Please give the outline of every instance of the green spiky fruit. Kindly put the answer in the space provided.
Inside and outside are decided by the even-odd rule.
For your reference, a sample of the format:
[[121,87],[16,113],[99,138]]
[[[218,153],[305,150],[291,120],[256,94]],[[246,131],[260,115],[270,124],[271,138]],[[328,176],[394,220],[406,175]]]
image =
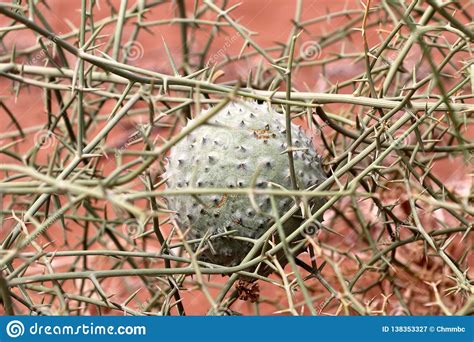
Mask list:
[[[196,188],[254,188],[266,189],[271,183],[273,188],[292,189],[286,139],[286,127],[284,117],[266,104],[258,104],[254,102],[241,102],[227,105],[204,125],[200,126],[171,149],[165,175],[168,188],[173,189]],[[194,250],[199,246],[198,256],[200,260],[226,266],[238,265],[252,248],[252,243],[235,237],[257,239],[267,230],[272,222],[270,197],[266,195],[254,195],[254,202],[245,194],[209,194],[196,196],[169,196],[168,201],[169,208],[175,212],[174,218],[179,227],[184,231],[188,231],[187,239],[205,239],[200,243],[193,243]],[[299,189],[305,189],[323,182],[326,178],[321,166],[321,162],[310,140],[299,126],[292,124],[291,129],[295,171]],[[293,200],[289,197],[275,197],[280,215],[293,206]]]

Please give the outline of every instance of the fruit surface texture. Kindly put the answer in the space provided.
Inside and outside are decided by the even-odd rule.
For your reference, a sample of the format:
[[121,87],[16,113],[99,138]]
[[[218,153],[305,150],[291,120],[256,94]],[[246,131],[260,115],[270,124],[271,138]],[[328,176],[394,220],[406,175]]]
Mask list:
[[[215,189],[293,189],[290,174],[285,117],[266,103],[260,104],[253,102],[232,102],[216,114],[205,124],[200,126],[174,146],[171,150],[164,175],[168,188],[185,190],[190,188]],[[261,193],[255,194],[207,193],[193,196],[187,194],[168,197],[168,205],[178,226],[186,235],[186,240],[198,240],[191,243],[200,260],[224,266],[234,266],[240,263],[253,246],[251,240],[261,237],[274,221],[270,195]],[[321,161],[311,141],[300,126],[291,124],[291,129],[294,165],[298,189],[308,189],[322,183],[326,178],[321,166]],[[275,196],[279,216],[283,214],[295,203],[291,196]],[[313,208],[322,206],[321,199],[312,200]]]

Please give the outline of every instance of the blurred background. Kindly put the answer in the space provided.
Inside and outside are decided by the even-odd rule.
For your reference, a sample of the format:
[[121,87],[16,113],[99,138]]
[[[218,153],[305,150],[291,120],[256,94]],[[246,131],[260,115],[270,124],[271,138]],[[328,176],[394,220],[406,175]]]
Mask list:
[[[426,18],[429,2],[288,0],[236,1],[216,1],[214,7],[229,11],[220,13],[202,1],[86,1],[87,15],[81,14],[81,1],[49,1],[17,2],[12,11],[55,33],[60,39],[77,47],[80,40],[81,19],[87,22],[86,42],[93,37],[87,53],[138,68],[129,72],[147,71],[184,78],[208,67],[204,73],[195,77],[211,84],[234,85],[239,81],[243,86],[261,91],[285,90],[287,84],[274,65],[286,66],[290,37],[299,34],[294,51],[295,61],[292,71],[292,91],[296,93],[346,94],[352,101],[328,100],[323,109],[335,123],[354,131],[370,125],[390,109],[355,104],[353,97],[374,98],[366,73],[369,58],[372,79],[383,100],[400,102],[414,84],[428,77],[433,79],[419,87],[411,100],[435,102],[463,80],[468,80],[445,101],[464,107],[450,111],[436,111],[427,123],[403,139],[410,165],[419,168],[419,179],[404,168],[396,170],[401,158],[397,151],[388,154],[383,163],[387,173],[367,178],[373,197],[342,197],[324,215],[326,228],[308,239],[320,273],[311,276],[307,270],[301,270],[314,310],[323,315],[355,314],[384,315],[439,315],[472,313],[474,265],[472,226],[473,221],[473,74],[472,41],[460,38],[459,29],[445,29],[447,21],[438,11]],[[79,59],[72,53],[56,47],[55,39],[44,37],[13,17],[0,14],[0,113],[3,124],[0,130],[1,165],[18,165],[23,169],[3,168],[1,186],[3,298],[10,297],[13,314],[77,315],[168,314],[202,315],[223,304],[225,314],[263,315],[311,314],[288,266],[288,285],[276,274],[267,281],[258,281],[258,298],[256,303],[228,294],[226,302],[221,296],[229,276],[152,275],[128,273],[124,276],[93,277],[94,271],[169,268],[165,260],[152,256],[164,252],[150,219],[143,228],[127,210],[110,202],[107,191],[129,194],[147,188],[150,182],[161,188],[162,157],[125,184],[105,186],[105,194],[78,199],[75,189],[55,184],[40,188],[44,181],[36,173],[55,178],[73,160],[79,111],[85,114],[84,142],[89,143],[108,122],[127,83],[87,61],[81,107],[72,85],[78,81]],[[139,100],[91,153],[98,154],[80,163],[68,179],[90,188],[138,156],[129,151],[143,151],[146,144],[135,135],[154,119],[159,121],[147,133],[147,140],[157,146],[177,133],[187,117],[197,116],[195,103],[176,108],[183,100],[201,96],[199,88],[182,88],[172,82],[170,93],[154,88],[147,99]],[[333,163],[353,142],[316,115],[312,107],[297,108],[295,122],[306,128],[323,160],[329,176],[338,166]],[[378,58],[373,58],[413,3],[410,19],[432,29],[422,32],[425,48],[416,40],[398,62],[404,47],[411,43],[412,28],[402,24]],[[135,208],[160,208],[158,217],[163,235],[168,237],[172,229],[163,199],[142,198],[131,202]],[[447,13],[472,31],[473,2],[453,1],[444,7]],[[52,193],[33,218],[24,216],[42,193]],[[217,103],[222,93],[204,91],[203,105]],[[46,226],[34,241],[16,250],[40,225]],[[421,224],[436,243],[437,252],[416,229]],[[355,170],[360,172],[384,149],[367,156]],[[424,148],[436,145],[449,147],[425,151],[417,142],[426,131]],[[398,63],[394,78],[384,84],[392,64]],[[454,51],[439,73],[432,72]],[[408,122],[393,138],[398,138],[413,122]],[[300,257],[314,267],[309,252]],[[413,206],[411,198],[429,197]],[[393,121],[403,116],[403,110],[393,115]],[[355,175],[340,178],[343,185]],[[123,167],[123,175],[137,166]],[[458,127],[451,119],[452,114],[460,120]],[[395,216],[380,211],[380,204]],[[175,234],[169,244],[180,243]],[[20,237],[10,239],[16,228]],[[455,51],[460,40],[467,43]],[[67,204],[72,206],[63,212],[58,211]],[[174,267],[186,266],[173,260]],[[425,191],[428,183],[434,193]],[[460,133],[464,146],[455,136]],[[118,44],[114,39],[120,31]]]

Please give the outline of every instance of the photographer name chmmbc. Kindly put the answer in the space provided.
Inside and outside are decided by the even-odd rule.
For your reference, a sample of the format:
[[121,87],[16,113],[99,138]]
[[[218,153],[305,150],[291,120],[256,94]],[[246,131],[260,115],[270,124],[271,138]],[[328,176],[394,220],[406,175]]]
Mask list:
[[466,332],[466,331],[465,327],[455,326],[456,327],[442,326],[437,326],[436,328],[436,332],[445,333],[462,333]]

